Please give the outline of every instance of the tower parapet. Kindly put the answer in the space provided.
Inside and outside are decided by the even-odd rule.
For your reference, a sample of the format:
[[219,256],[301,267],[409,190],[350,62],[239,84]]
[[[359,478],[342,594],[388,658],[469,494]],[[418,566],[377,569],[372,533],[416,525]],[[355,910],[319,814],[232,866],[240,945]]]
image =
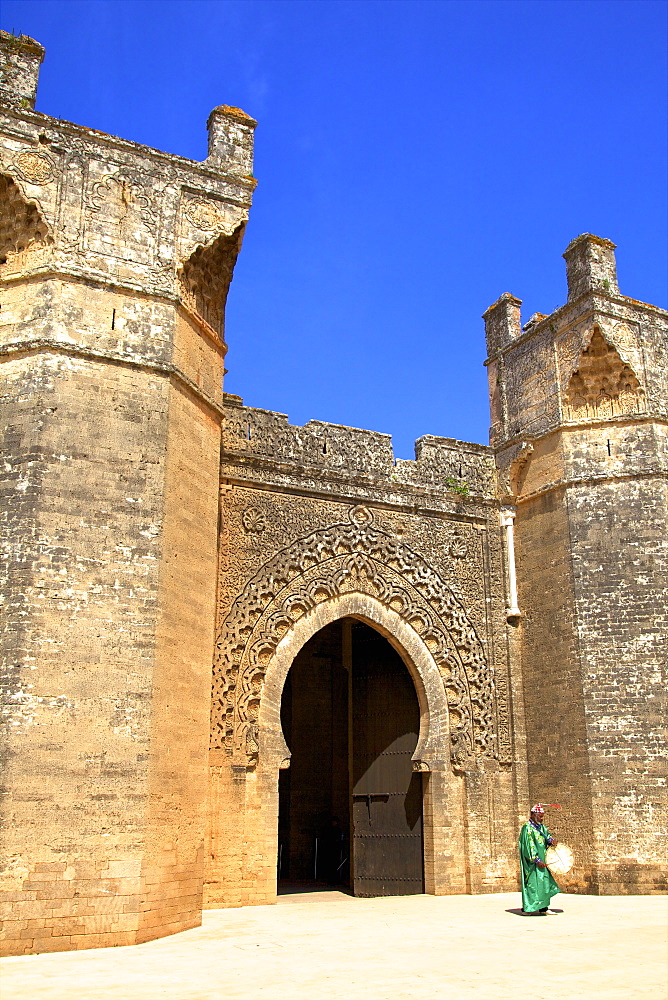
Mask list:
[[[254,120],[240,110],[224,106],[213,111],[209,120],[210,156],[202,164],[35,113],[32,109],[42,48],[36,43],[1,33],[0,50],[8,65],[7,90],[0,91],[4,112],[11,117],[12,135],[0,143],[0,173],[14,195],[14,204],[5,208],[13,217],[32,214],[34,232],[18,232],[16,223],[7,219],[2,228],[5,245],[0,246],[0,276],[11,285],[3,306],[15,322],[3,323],[3,333],[16,347],[40,328],[40,336],[71,345],[72,338],[83,349],[109,350],[127,359],[179,366],[165,331],[175,310],[224,353],[224,308],[233,269],[239,251],[255,185],[252,170]],[[52,307],[48,322],[34,322],[35,294],[43,294],[36,276],[50,282],[57,277],[63,282],[48,285],[67,318],[61,323]],[[89,284],[85,305],[78,291],[82,282]],[[143,307],[138,314],[136,294],[142,295]],[[218,405],[222,401],[220,388],[215,394]]]
[[520,300],[506,293],[484,313],[488,347],[488,372],[491,407],[490,443],[500,455],[503,449],[545,435],[565,423],[613,419],[618,423],[631,415],[665,418],[668,414],[668,378],[666,374],[665,311],[618,293],[613,242],[586,234],[573,241],[566,252],[569,300],[550,315],[535,314],[521,327]]

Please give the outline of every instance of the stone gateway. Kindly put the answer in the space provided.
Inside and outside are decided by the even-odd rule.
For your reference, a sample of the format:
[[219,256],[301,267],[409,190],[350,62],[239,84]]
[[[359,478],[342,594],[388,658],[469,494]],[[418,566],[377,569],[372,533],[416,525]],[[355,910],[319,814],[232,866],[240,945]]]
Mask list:
[[566,248],[568,302],[549,316],[535,315],[522,327],[519,300],[505,293],[485,314],[492,421],[490,447],[427,435],[417,441],[415,461],[394,460],[389,435],[313,421],[301,427],[224,392],[225,303],[252,198],[253,119],[227,105],[210,113],[208,158],[199,164],[33,111],[43,47],[31,39],[0,33],[0,278],[0,348],[3,410],[2,537],[3,656],[2,941],[6,955],[136,943],[198,925],[203,908],[271,903],[279,880],[329,882],[359,895],[492,892],[518,889],[516,838],[530,801],[560,802],[549,822],[554,835],[574,846],[575,866],[563,887],[590,893],[654,893],[666,890],[666,603],[668,568],[668,314],[619,293],[612,242],[587,233]]

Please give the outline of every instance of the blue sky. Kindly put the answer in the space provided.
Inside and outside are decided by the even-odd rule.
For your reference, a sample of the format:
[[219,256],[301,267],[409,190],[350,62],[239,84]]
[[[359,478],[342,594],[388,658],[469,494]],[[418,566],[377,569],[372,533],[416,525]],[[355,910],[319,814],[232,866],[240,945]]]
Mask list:
[[409,0],[204,0],[2,0],[0,26],[33,36],[47,47],[36,109],[194,159],[205,158],[207,113],[218,103],[237,105],[257,119],[255,173],[260,182],[228,305],[228,389],[250,404],[288,413],[293,424],[314,418],[392,433],[397,457],[413,457],[413,439],[426,432],[486,443],[488,422],[482,313],[504,290],[524,299],[523,316],[553,310],[567,297],[562,252],[573,237],[588,230],[617,242],[621,292],[666,307],[668,259],[665,0],[556,0]]

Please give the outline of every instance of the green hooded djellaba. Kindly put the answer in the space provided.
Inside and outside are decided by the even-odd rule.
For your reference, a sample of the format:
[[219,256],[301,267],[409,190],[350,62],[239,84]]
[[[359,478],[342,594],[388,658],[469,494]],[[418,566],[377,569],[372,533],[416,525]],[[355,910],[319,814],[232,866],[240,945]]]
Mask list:
[[558,886],[548,868],[544,867],[547,847],[553,843],[546,825],[529,820],[522,827],[519,839],[519,849],[522,885],[522,908],[525,913],[545,912],[549,906],[551,898],[560,891]]

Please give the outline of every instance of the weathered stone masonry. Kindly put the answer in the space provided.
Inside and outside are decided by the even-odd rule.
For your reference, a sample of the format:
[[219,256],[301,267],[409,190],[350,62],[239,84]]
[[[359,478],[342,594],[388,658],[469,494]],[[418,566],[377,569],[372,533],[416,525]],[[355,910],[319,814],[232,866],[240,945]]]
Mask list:
[[0,169],[9,196],[2,204],[0,340],[3,366],[3,567],[6,571],[3,635],[6,678],[3,787],[5,947],[14,952],[130,943],[193,925],[200,920],[206,826],[206,778],[217,549],[218,476],[224,352],[222,316],[227,288],[251,199],[252,119],[232,108],[215,108],[209,122],[209,156],[203,164],[193,163],[32,112],[42,48],[29,40],[2,35],[4,107]]
[[[211,747],[212,815],[211,865],[206,895],[207,906],[230,902],[267,902],[275,898],[278,769],[290,759],[277,718],[284,675],[303,641],[332,620],[349,615],[369,622],[393,640],[415,672],[416,687],[423,692],[424,723],[413,766],[428,773],[425,860],[427,892],[485,891],[514,884],[517,782],[523,780],[511,721],[511,695],[507,653],[503,570],[493,462],[488,448],[427,436],[416,443],[417,460],[395,462],[387,435],[314,422],[294,428],[284,415],[244,407],[238,397],[227,397],[221,471],[221,535],[218,632],[214,664]],[[248,826],[238,822],[238,816],[251,817]]]
[[[225,300],[252,199],[253,120],[236,108],[216,107],[209,118],[209,157],[197,164],[33,111],[42,47],[0,32],[0,354],[2,378],[2,629],[3,659],[1,934],[5,954],[134,943],[196,925],[203,908],[275,900],[279,771],[291,763],[280,720],[282,687],[294,658],[321,628],[356,618],[386,636],[412,676],[420,710],[420,734],[412,765],[423,777],[425,890],[432,893],[497,891],[516,888],[515,836],[530,799],[562,803],[551,824],[576,849],[576,868],[566,885],[584,892],[655,892],[665,888],[666,631],[668,348],[666,312],[619,294],[612,243],[587,234],[567,248],[568,302],[551,316],[535,315],[521,328],[518,299],[506,294],[485,313],[492,416],[491,448],[426,435],[417,442],[415,461],[394,460],[389,436],[313,421],[303,427],[223,393]],[[514,521],[517,587],[509,542]]]
[[516,507],[517,561],[521,617],[518,640],[524,676],[530,798],[561,802],[565,811],[555,817],[555,825],[579,850],[577,885],[599,892],[656,891],[667,887],[660,845],[668,824],[666,793],[666,654],[668,578],[667,434],[668,398],[668,328],[666,312],[618,293],[613,243],[584,234],[567,248],[568,303],[550,316],[535,316],[521,329],[518,300],[506,294],[486,313],[492,417],[491,439],[499,469],[501,496]]

